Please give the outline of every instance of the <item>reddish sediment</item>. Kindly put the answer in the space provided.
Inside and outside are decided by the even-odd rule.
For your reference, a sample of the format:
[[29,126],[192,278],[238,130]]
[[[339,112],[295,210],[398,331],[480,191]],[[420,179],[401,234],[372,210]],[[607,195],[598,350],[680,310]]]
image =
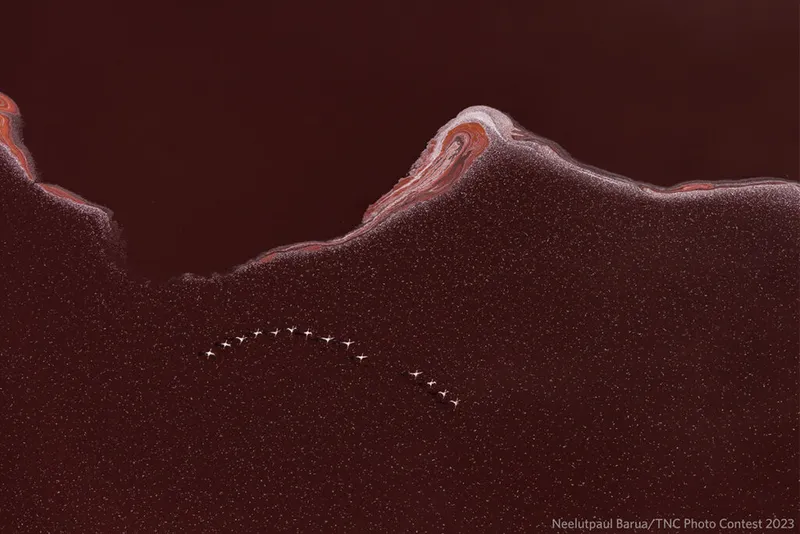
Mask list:
[[453,187],[475,161],[489,146],[490,140],[484,127],[479,122],[465,122],[442,132],[429,142],[425,150],[412,167],[411,174],[399,180],[393,188],[367,209],[358,228],[342,237],[324,242],[304,242],[274,249],[257,259],[255,263],[267,263],[282,254],[293,252],[311,252],[345,243],[380,225],[383,221],[420,203],[431,200],[445,193]]
[[[400,179],[393,188],[366,209],[360,225],[348,234],[331,240],[302,242],[272,249],[243,266],[268,262],[285,253],[298,252],[311,252],[346,243],[379,226],[387,219],[422,203],[430,201],[448,192],[461,180],[473,164],[493,143],[531,149],[544,154],[545,158],[604,180],[632,185],[643,191],[667,197],[681,197],[675,193],[688,193],[768,185],[787,185],[785,181],[767,178],[731,181],[682,183],[671,187],[661,187],[636,181],[588,166],[573,159],[570,154],[556,143],[540,137],[527,130],[499,111],[485,106],[475,106],[466,109],[440,129],[411,168],[408,175]],[[63,187],[38,182],[26,149],[20,140],[21,115],[18,107],[10,97],[0,93],[0,145],[27,178],[55,197],[77,205],[104,210]]]
[[38,183],[37,185],[47,192],[59,198],[65,199],[78,204],[90,207],[96,207],[76,194],[59,186],[45,183]]
[[17,142],[20,118],[19,108],[11,98],[0,92],[0,148],[4,148],[10,155],[21,169],[29,180],[34,181],[34,174],[28,159],[24,146]]
[[14,163],[23,173],[27,180],[33,182],[44,191],[60,199],[66,200],[78,205],[95,208],[104,211],[78,195],[58,185],[44,183],[37,180],[26,149],[20,141],[21,116],[19,108],[11,98],[0,92],[0,147],[10,156]]
[[441,144],[442,149],[436,152],[438,141],[435,139],[431,141],[426,149],[412,168],[412,174],[401,179],[392,190],[368,207],[362,221],[366,223],[378,218],[384,218],[405,209],[411,205],[433,198],[446,191],[457,181],[461,173],[452,172],[457,168],[465,171],[483,152],[489,144],[489,138],[483,126],[476,122],[466,122],[455,127],[447,133]]

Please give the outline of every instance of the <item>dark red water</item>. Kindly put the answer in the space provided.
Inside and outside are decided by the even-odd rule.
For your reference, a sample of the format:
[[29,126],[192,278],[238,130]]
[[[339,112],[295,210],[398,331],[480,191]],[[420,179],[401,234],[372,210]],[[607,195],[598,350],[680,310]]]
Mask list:
[[[25,151],[8,132],[1,177],[0,289],[4,293],[3,340],[0,524],[9,531],[310,532],[536,532],[550,529],[553,519],[752,518],[795,517],[798,495],[798,200],[798,184],[771,179],[694,183],[662,190],[574,163],[560,148],[533,135],[492,109],[468,110],[442,129],[404,181],[371,208],[363,225],[338,241],[285,247],[217,277],[187,276],[158,285],[128,274],[116,227],[104,211],[62,190],[36,182],[23,165]],[[261,329],[241,344],[234,337]],[[4,119],[14,121],[8,98]]]
[[39,177],[113,210],[125,233],[129,271],[158,281],[189,271],[206,275],[227,270],[270,249],[293,243],[337,237],[355,228],[367,208],[399,180],[435,130],[470,105],[483,104],[502,110],[538,134],[557,141],[579,160],[646,182],[668,187],[683,181],[729,180],[757,176],[800,180],[799,3],[795,0],[592,1],[538,0],[508,6],[497,3],[461,1],[456,9],[444,3],[404,2],[389,6],[371,1],[210,4],[187,9],[183,2],[138,0],[134,3],[42,0],[5,2],[2,8],[4,54],[0,71],[0,91],[13,97],[25,115],[25,142],[34,155]]

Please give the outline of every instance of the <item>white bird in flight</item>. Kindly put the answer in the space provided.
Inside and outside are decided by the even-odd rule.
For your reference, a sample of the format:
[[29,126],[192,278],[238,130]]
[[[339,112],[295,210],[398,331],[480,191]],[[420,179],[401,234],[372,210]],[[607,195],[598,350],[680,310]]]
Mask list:
[[439,394],[442,395],[443,400],[446,396],[448,392],[448,390],[443,390],[445,391],[440,391]]
[[309,330],[306,330],[306,331],[302,333],[305,335],[306,339],[314,333]]
[[436,381],[432,381],[434,380],[427,382],[427,384],[430,388],[431,387],[436,384]]
[[362,354],[362,355],[357,356],[356,358],[360,359],[358,360],[360,361],[367,358],[368,356]]
[[288,330],[288,331],[293,334],[297,327],[293,326],[286,329]]
[[333,337],[329,335],[328,337],[321,337],[320,339],[324,340],[327,344],[328,343],[334,339]]
[[414,372],[410,372],[408,373],[416,379],[420,374],[421,376],[422,372],[420,371],[416,371]]
[[215,356],[215,354],[210,350],[204,353],[208,357]]
[[348,350],[350,346],[351,345],[355,342],[349,340],[341,343],[347,346],[346,347]]
[[257,329],[257,330],[253,332],[254,337],[257,337],[263,333],[263,332],[259,330],[261,329]]
[[450,400],[451,403],[453,403],[455,408],[457,408],[459,402],[460,402],[457,398],[456,400]]
[[271,332],[270,333],[275,336],[277,336],[279,334],[280,330],[276,328],[277,329]]
[[244,337],[236,337],[237,341],[238,339],[240,344],[244,342],[246,338],[246,337],[242,336]]
[[226,341],[228,340],[226,340],[222,342],[221,345],[223,348],[227,348],[231,347],[231,344]]

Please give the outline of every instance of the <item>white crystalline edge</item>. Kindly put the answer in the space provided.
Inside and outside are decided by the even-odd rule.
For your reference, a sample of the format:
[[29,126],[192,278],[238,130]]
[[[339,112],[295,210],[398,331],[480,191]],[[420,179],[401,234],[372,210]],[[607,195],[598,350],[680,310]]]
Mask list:
[[493,140],[504,141],[508,140],[513,129],[513,124],[508,117],[496,109],[486,106],[472,106],[465,109],[439,129],[433,139],[435,144],[430,156],[428,164],[422,168],[418,169],[410,182],[412,183],[418,179],[425,169],[433,163],[441,153],[446,136],[453,129],[465,123],[478,123],[482,125],[487,133]]
[[[513,124],[506,115],[496,109],[486,106],[472,106],[465,109],[439,129],[432,140],[435,144],[428,155],[426,148],[412,167],[413,174],[405,177],[405,182],[397,190],[393,189],[382,196],[362,215],[362,224],[370,222],[382,213],[391,208],[396,201],[383,206],[383,202],[387,195],[394,197],[402,197],[405,190],[412,189],[415,184],[425,176],[426,172],[436,161],[444,148],[444,142],[449,132],[461,125],[467,123],[478,123],[483,126],[492,142],[503,142],[510,138]],[[419,162],[425,156],[427,160],[424,165],[417,167]],[[376,206],[381,209],[373,211]]]
[[496,136],[504,140],[509,140],[514,127],[512,122],[508,116],[496,109],[486,106],[479,105],[466,108],[439,130],[437,137],[440,146],[448,131],[461,124],[473,122],[479,123],[484,127],[488,134]]
[[[510,145],[532,151],[556,164],[609,185],[635,190],[664,199],[686,199],[745,190],[754,186],[776,186],[782,188],[789,186],[794,193],[800,192],[800,184],[776,178],[751,178],[739,180],[683,182],[667,188],[638,181],[578,162],[559,144],[526,131],[534,140],[514,140],[512,134],[517,129],[510,117],[498,110],[489,106],[477,105],[465,109],[439,129],[433,139],[434,145],[425,165],[415,170],[414,174],[403,189],[420,179],[424,172],[439,156],[444,147],[444,141],[449,132],[458,126],[467,123],[479,123],[490,138],[489,151],[494,143]],[[275,247],[233,270],[238,270],[259,264],[259,258],[276,253],[276,258],[311,252],[294,247],[343,244],[349,236],[357,231],[358,227],[343,236],[326,241],[310,241]],[[46,191],[40,187],[43,191],[62,203],[79,209],[82,213],[94,216],[101,221],[108,232],[112,231],[110,211],[90,204],[82,204]],[[24,167],[7,147],[1,153],[25,174]],[[718,186],[711,189],[699,189],[684,191],[676,190],[694,183],[708,184]]]
[[[449,129],[466,122],[479,122],[491,136],[493,141],[499,140],[506,144],[533,151],[564,168],[613,186],[631,189],[666,200],[686,199],[746,190],[756,186],[760,188],[770,186],[777,187],[782,190],[788,186],[792,192],[800,192],[800,183],[773,177],[755,177],[732,180],[692,180],[665,187],[636,180],[580,162],[559,144],[525,130],[535,141],[528,140],[518,141],[513,139],[512,133],[516,128],[509,116],[496,109],[486,106],[472,106],[464,110],[439,131],[437,138],[437,149]],[[695,184],[711,185],[710,189],[693,189],[680,191],[681,188]]]
[[[0,144],[0,148],[4,149],[0,153],[0,158],[5,156],[4,160],[17,170],[22,176],[20,178],[36,187],[49,198],[63,205],[76,209],[82,213],[91,216],[96,217],[101,224],[110,232],[112,228],[110,222],[112,215],[108,209],[97,206],[90,203],[80,203],[58,195],[47,190],[43,187],[43,183],[39,181],[35,175],[28,177],[29,175],[24,165],[10,149],[4,144]],[[54,184],[52,186],[67,191]],[[23,152],[27,152],[26,148],[22,147]],[[32,168],[30,172],[35,172]]]

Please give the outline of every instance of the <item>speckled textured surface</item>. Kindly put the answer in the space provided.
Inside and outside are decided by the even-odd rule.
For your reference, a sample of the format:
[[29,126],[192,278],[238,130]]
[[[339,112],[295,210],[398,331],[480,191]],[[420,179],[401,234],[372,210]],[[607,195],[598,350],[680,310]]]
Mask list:
[[[536,532],[560,518],[791,517],[798,498],[798,186],[789,183],[657,195],[632,182],[604,180],[548,151],[495,141],[449,192],[380,222],[374,229],[341,245],[295,254],[209,279],[190,276],[156,285],[126,275],[117,231],[89,208],[77,208],[28,182],[8,159],[1,165],[0,287],[6,296],[0,334],[3,340],[0,524],[14,532],[205,531]],[[440,403],[422,379],[433,380],[462,404]],[[265,334],[226,349],[216,344],[258,328]],[[337,341],[353,339],[352,348],[314,338],[331,333]],[[424,372],[416,382],[407,373],[416,368]],[[361,364],[347,356],[369,355]]]

